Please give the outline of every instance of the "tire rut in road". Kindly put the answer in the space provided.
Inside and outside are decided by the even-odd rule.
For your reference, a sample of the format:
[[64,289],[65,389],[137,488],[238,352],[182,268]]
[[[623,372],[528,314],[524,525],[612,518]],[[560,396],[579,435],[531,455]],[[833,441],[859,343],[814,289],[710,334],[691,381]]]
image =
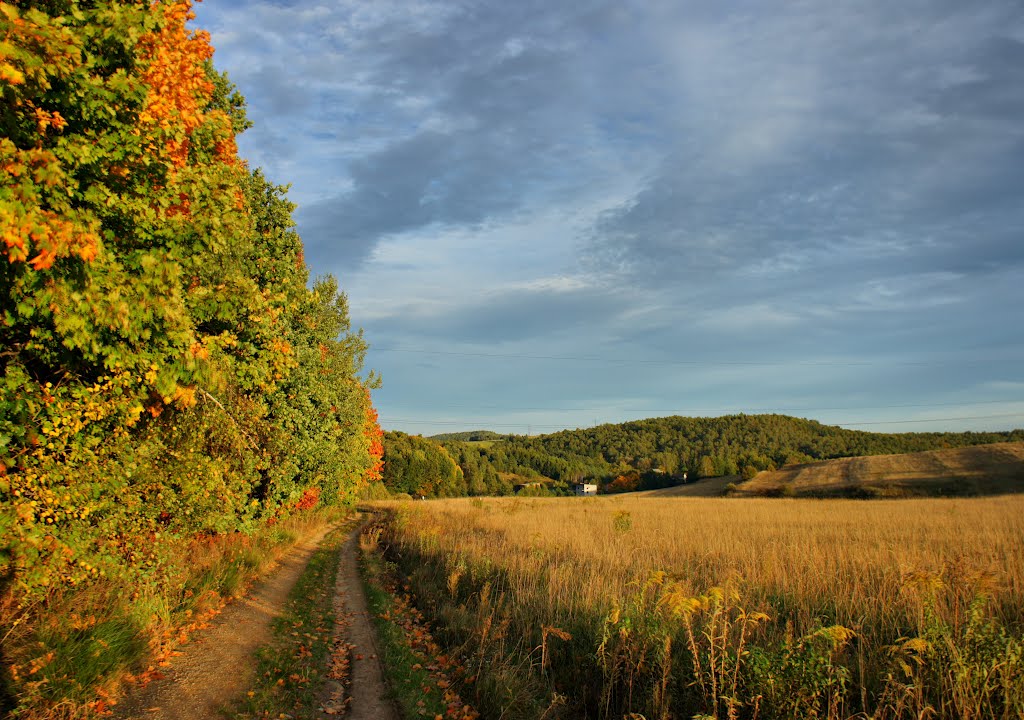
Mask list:
[[358,567],[358,540],[365,523],[354,529],[343,547],[336,580],[335,611],[344,628],[341,646],[347,651],[347,682],[330,682],[325,694],[322,718],[337,717],[342,714],[349,720],[399,720],[400,716],[392,700],[384,676],[377,644],[376,631],[370,615]]

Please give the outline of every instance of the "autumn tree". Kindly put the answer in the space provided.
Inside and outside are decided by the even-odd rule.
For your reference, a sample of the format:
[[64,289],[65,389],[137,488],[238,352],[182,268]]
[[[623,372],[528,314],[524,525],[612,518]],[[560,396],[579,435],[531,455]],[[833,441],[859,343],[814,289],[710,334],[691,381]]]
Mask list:
[[454,459],[442,445],[429,439],[394,431],[384,433],[383,480],[386,487],[393,492],[430,497],[449,497],[467,494],[465,479],[461,469]]
[[[89,589],[117,600],[102,610],[144,647],[136,633],[152,612],[130,606],[139,596],[177,607],[193,543],[263,533],[285,515],[352,501],[359,486],[380,473],[380,431],[369,393],[377,378],[361,374],[367,344],[350,326],[347,301],[332,278],[310,280],[286,191],[238,159],[234,136],[249,126],[242,96],[213,66],[209,35],[189,28],[192,8],[187,0],[27,0],[0,3],[0,589],[0,636],[4,636],[3,664],[30,670],[0,674],[0,714],[8,694],[65,707],[68,693],[89,694],[81,678],[60,675],[53,628],[44,637],[26,617],[58,617]],[[96,666],[114,672],[116,650],[97,644]]]
[[238,160],[234,136],[248,126],[242,97],[213,67],[209,35],[188,27],[192,9],[188,0],[53,2],[0,3],[0,253],[0,332],[3,384],[0,388],[0,561],[26,593],[57,583],[83,583],[98,574],[137,573],[127,548],[148,542],[149,533],[244,530],[297,506],[312,488],[320,502],[342,502],[377,461],[364,425],[371,406],[366,388],[376,380],[360,376],[366,343],[350,329],[345,297],[329,277],[307,288],[308,272],[284,190]]

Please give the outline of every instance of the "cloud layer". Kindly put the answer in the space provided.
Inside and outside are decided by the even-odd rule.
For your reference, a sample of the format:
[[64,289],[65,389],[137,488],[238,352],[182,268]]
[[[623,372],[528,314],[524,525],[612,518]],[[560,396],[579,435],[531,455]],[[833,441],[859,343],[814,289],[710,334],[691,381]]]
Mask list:
[[973,418],[877,429],[1024,426],[1022,411],[1024,338],[1014,318],[1024,291],[1024,9],[1016,2],[790,3],[642,2],[250,2],[210,0],[199,6],[199,24],[213,32],[217,60],[248,98],[255,127],[242,138],[242,152],[279,182],[292,182],[298,221],[314,271],[336,273],[349,294],[355,323],[365,327],[385,383],[377,398],[386,425],[427,432],[455,423],[534,431],[653,414],[778,409],[840,422]]

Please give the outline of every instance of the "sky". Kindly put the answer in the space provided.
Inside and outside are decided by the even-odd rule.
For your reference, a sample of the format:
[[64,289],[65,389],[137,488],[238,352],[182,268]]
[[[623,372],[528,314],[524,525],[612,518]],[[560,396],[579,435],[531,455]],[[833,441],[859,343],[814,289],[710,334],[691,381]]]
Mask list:
[[349,299],[351,317],[370,345],[366,364],[383,378],[373,397],[384,428],[426,435],[472,429],[537,434],[647,417],[778,412],[857,429],[890,432],[1024,428],[1024,5],[1017,0],[854,0],[759,2],[708,0],[365,0],[204,0],[193,25],[211,31],[216,63],[246,96],[253,126],[239,140],[241,154],[276,183],[288,185],[313,275],[334,274]]

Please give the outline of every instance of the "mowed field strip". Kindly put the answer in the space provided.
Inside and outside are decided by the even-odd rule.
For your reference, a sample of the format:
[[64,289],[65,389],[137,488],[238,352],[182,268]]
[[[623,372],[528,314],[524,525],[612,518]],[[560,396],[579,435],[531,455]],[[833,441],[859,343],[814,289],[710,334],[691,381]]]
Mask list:
[[737,491],[742,494],[767,494],[790,486],[796,495],[843,495],[861,490],[876,495],[989,495],[1024,491],[1024,443],[999,443],[988,445],[937,450],[905,454],[843,458],[788,467],[775,471],[759,473],[754,479],[738,486]]
[[909,453],[841,458],[789,466],[772,471],[761,472],[745,483],[738,475],[708,478],[667,488],[636,493],[636,497],[715,497],[725,495],[756,497],[761,496],[890,498],[911,497],[965,497],[1017,493],[1024,492],[1024,443],[1001,443]]

